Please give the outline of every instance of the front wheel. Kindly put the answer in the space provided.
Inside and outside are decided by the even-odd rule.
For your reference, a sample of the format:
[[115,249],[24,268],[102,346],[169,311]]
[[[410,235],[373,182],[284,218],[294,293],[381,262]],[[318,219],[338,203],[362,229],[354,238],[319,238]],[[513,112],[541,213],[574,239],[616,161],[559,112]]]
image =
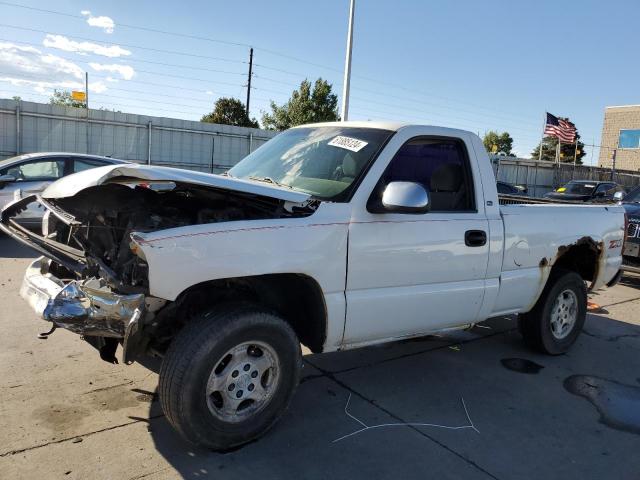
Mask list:
[[193,443],[217,450],[226,450],[258,438],[272,426],[286,409],[298,384],[301,356],[298,339],[289,325],[274,313],[249,305],[232,305],[220,308],[191,321],[173,341],[164,359],[160,373],[159,393],[163,410],[169,421],[182,436]]
[[526,343],[533,348],[547,354],[558,355],[566,352],[576,340],[582,329],[586,318],[587,296],[585,282],[577,273],[566,270],[559,270],[552,273],[540,297],[532,310],[519,316],[519,328]]

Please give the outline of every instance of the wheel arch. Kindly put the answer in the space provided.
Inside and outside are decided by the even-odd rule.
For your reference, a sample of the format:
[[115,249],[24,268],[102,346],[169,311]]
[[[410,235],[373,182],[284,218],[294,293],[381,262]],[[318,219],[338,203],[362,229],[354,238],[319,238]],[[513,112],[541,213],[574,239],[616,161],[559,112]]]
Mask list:
[[[327,309],[323,292],[317,281],[308,275],[296,273],[271,274],[211,280],[192,285],[179,294],[175,301],[167,309],[164,320],[175,324],[177,319],[180,328],[198,313],[224,303],[247,301],[262,305],[278,313],[293,329],[302,344],[315,353],[321,353],[327,337]],[[179,331],[174,328],[172,336]]]
[[566,270],[575,272],[585,281],[593,285],[596,281],[598,277],[604,253],[604,246],[602,241],[599,242],[590,237],[582,237],[574,243],[567,245],[563,245],[558,248],[556,256],[551,266],[550,279],[558,270]]

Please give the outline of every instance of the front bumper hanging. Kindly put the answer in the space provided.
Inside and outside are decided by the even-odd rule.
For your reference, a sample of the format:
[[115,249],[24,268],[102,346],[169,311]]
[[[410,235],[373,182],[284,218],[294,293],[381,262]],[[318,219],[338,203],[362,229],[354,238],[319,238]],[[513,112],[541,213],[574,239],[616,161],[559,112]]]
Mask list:
[[56,327],[61,327],[81,335],[94,346],[101,344],[90,337],[113,339],[123,344],[123,363],[129,363],[133,360],[140,337],[140,329],[139,322],[145,310],[145,294],[131,294],[125,295],[113,293],[96,279],[76,280],[64,283],[49,272],[50,261],[42,257],[35,261],[27,268],[20,293],[33,309],[37,313]]

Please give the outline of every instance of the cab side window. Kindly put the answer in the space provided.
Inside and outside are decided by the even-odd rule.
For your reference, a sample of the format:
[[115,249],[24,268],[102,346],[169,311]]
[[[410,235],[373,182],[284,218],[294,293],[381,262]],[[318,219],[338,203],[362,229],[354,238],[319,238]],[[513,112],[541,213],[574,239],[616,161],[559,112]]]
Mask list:
[[369,201],[369,210],[373,212],[380,211],[381,198],[385,188],[390,182],[399,181],[415,182],[421,184],[429,192],[430,212],[462,212],[475,211],[475,201],[473,191],[473,184],[469,160],[464,144],[459,139],[434,137],[419,137],[410,140],[402,146],[391,161],[381,178]]

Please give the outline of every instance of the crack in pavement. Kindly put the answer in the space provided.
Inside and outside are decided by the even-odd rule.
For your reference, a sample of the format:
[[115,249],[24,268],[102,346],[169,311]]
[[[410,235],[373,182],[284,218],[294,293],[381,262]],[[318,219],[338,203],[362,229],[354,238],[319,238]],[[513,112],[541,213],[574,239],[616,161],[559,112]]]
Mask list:
[[85,395],[93,393],[98,392],[104,391],[123,386],[131,385],[135,384],[133,380],[131,380],[126,382],[109,386],[97,388],[81,393],[81,395]]
[[158,473],[166,471],[171,469],[171,467],[166,467],[158,470],[157,470],[143,474],[134,476],[135,477],[131,477],[127,480],[137,480],[145,478]]
[[[375,408],[383,412],[391,417],[399,423],[409,423],[373,400],[368,398],[363,394],[354,389],[335,377],[333,373],[326,371],[306,359],[304,361],[324,373],[325,376],[332,381],[346,390],[357,396]],[[422,436],[430,440],[436,444],[454,455],[484,474],[495,480],[499,480],[500,479],[488,471],[472,460],[466,457],[435,438],[416,427],[411,425],[407,425],[407,428],[413,430]]]
[[164,417],[164,414],[160,414],[152,416],[145,419],[138,419],[128,422],[81,434],[77,434],[72,436],[40,444],[32,446],[0,453],[0,458],[7,457],[17,454],[45,447],[51,445],[72,441],[77,438],[83,438],[108,431],[114,430],[123,427],[138,423],[147,423],[151,420],[162,417]]
[[604,308],[607,307],[614,306],[627,303],[632,302],[639,300],[640,300],[640,297],[636,297],[638,298],[634,298],[617,302],[612,303],[610,304],[602,305],[600,306]]
[[582,332],[588,336],[609,342],[615,342],[623,338],[640,338],[640,334],[624,334],[609,336],[602,335],[590,332],[584,328]]

